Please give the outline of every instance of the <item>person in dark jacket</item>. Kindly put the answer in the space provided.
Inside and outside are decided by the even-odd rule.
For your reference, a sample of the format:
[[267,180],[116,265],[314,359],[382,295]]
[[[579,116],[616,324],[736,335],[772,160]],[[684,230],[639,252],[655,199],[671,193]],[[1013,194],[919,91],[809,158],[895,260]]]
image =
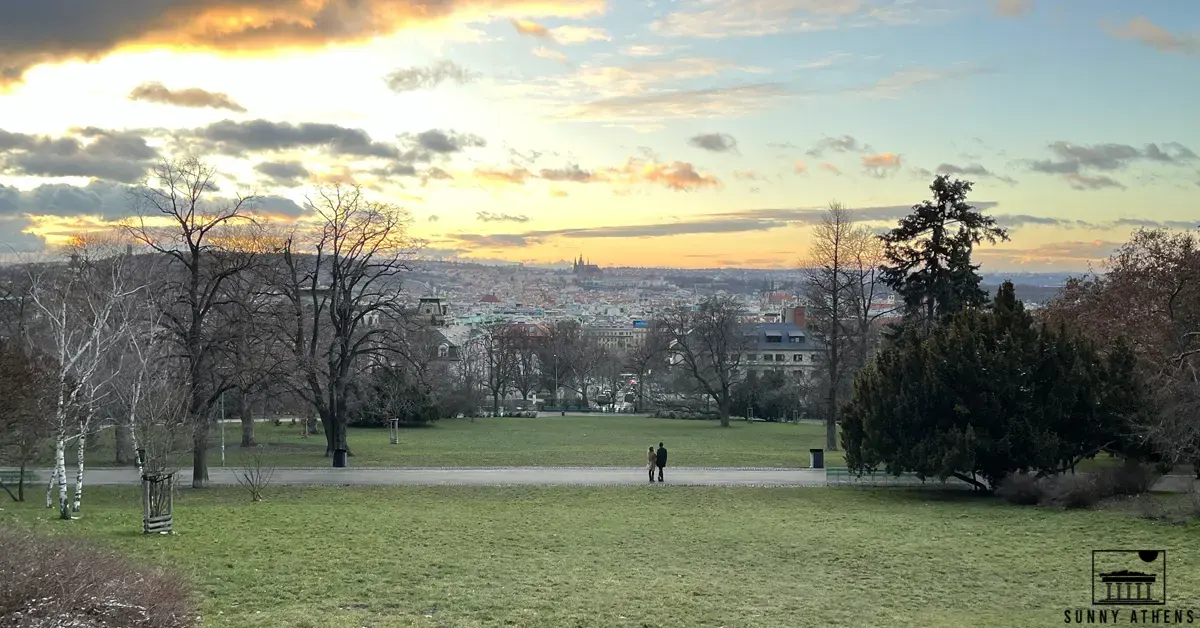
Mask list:
[[649,482],[654,483],[654,471],[656,464],[657,457],[653,446],[648,448],[647,460],[648,466]]
[[660,442],[656,455],[656,463],[658,471],[658,482],[664,482],[663,475],[664,467],[666,466],[668,453],[662,442]]

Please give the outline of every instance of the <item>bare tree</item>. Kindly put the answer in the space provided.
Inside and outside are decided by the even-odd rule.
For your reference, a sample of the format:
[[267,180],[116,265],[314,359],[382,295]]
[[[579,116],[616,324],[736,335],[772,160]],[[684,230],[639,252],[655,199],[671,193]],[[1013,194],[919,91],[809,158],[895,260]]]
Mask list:
[[540,339],[527,325],[518,325],[513,331],[512,345],[513,355],[512,388],[521,394],[523,400],[529,400],[531,394],[538,390],[542,381],[541,365],[538,355],[538,343]]
[[848,372],[847,353],[852,352],[853,338],[846,325],[855,316],[856,266],[858,252],[862,249],[865,230],[856,225],[850,211],[836,201],[830,203],[821,222],[814,227],[810,256],[805,266],[805,295],[811,309],[812,331],[823,341],[824,359],[828,389],[826,393],[826,449],[834,450],[838,449],[837,428],[839,395],[842,391],[844,375]]
[[695,307],[681,305],[670,309],[662,320],[671,333],[670,360],[675,367],[681,370],[686,380],[717,406],[721,425],[728,428],[733,399],[734,389],[743,376],[741,365],[748,343],[740,321],[742,308],[733,297],[717,295],[705,300]]
[[875,308],[875,301],[887,292],[880,275],[880,267],[885,260],[883,243],[866,228],[858,225],[853,231],[850,249],[850,257],[846,272],[849,278],[850,307],[854,326],[852,330],[855,368],[860,369],[865,366],[880,335],[877,324],[880,318],[891,314],[896,307]]
[[165,326],[174,339],[189,395],[188,413],[193,424],[193,488],[206,488],[209,480],[207,455],[212,409],[223,393],[236,387],[228,369],[220,368],[223,355],[229,351],[236,329],[218,322],[231,303],[226,294],[227,283],[255,263],[256,251],[241,250],[234,226],[252,223],[248,213],[255,199],[240,195],[230,200],[215,198],[217,170],[197,159],[189,157],[178,161],[165,161],[157,166],[149,182],[133,192],[137,217],[125,227],[134,238],[170,260],[161,295]]
[[307,201],[320,222],[315,234],[296,232],[283,244],[282,269],[275,286],[289,303],[288,339],[298,375],[297,389],[316,410],[324,426],[327,442],[326,455],[350,451],[347,439],[348,404],[351,386],[357,376],[376,361],[386,360],[396,326],[383,323],[383,319],[398,319],[404,316],[399,276],[408,269],[407,261],[413,253],[413,243],[407,236],[408,215],[396,206],[369,201],[360,188],[336,186],[318,189]]
[[487,389],[492,399],[492,411],[494,416],[500,416],[500,402],[512,388],[516,363],[516,347],[519,337],[510,323],[497,323],[484,328],[480,337],[484,366],[483,386]]
[[[47,344],[55,360],[57,393],[54,423],[55,469],[47,491],[47,507],[52,507],[51,490],[58,485],[60,517],[66,519],[79,510],[82,498],[86,442],[107,383],[115,376],[116,351],[124,342],[128,321],[123,310],[128,299],[141,289],[129,279],[128,257],[113,252],[109,242],[76,238],[68,248],[71,260],[65,265],[44,265],[32,280],[31,298],[38,309],[47,334]],[[76,426],[78,430],[74,439],[77,445],[77,472],[73,499],[68,510],[65,450],[68,440],[68,430]]]
[[666,359],[671,342],[671,336],[670,331],[661,320],[653,320],[645,335],[641,339],[630,351],[628,355],[628,361],[637,378],[637,392],[635,402],[635,412],[645,412],[645,392],[647,385],[651,383],[656,367],[660,375],[666,366]]

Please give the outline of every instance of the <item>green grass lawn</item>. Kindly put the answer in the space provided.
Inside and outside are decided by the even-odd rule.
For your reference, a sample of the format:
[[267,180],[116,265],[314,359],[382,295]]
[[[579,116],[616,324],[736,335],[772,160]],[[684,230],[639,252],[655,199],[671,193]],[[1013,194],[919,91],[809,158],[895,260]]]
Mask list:
[[1170,551],[1170,607],[1200,609],[1200,547],[1196,528],[1154,524],[1118,511],[1065,512],[905,490],[644,487],[632,488],[269,488],[266,502],[253,504],[241,490],[182,491],[176,502],[177,537],[141,536],[137,489],[92,489],[81,520],[61,522],[35,503],[1,506],[0,523],[35,527],[43,533],[84,536],[137,557],[183,570],[201,596],[205,627],[519,627],[792,628],[810,626],[1000,627],[1060,625],[1064,609],[1090,605],[1090,553],[1093,548],[1152,547]]
[[[824,446],[824,427],[814,424],[751,423],[735,421],[728,429],[713,421],[675,420],[625,416],[553,416],[531,419],[521,418],[447,419],[428,427],[402,429],[398,446],[390,444],[387,429],[350,429],[349,442],[353,455],[349,464],[354,467],[561,466],[643,466],[647,448],[665,441],[672,466],[729,466],[808,467],[810,448]],[[267,446],[271,462],[279,467],[329,466],[323,436],[301,437],[298,427],[260,422],[256,426],[257,441]],[[240,424],[225,424],[226,465],[239,466],[245,454],[240,444]],[[111,465],[114,461],[111,432],[103,435],[96,450],[89,455],[89,465]],[[220,466],[220,433],[214,428],[209,465]],[[842,465],[841,453],[827,452],[826,465]],[[190,465],[190,455],[181,464]]]

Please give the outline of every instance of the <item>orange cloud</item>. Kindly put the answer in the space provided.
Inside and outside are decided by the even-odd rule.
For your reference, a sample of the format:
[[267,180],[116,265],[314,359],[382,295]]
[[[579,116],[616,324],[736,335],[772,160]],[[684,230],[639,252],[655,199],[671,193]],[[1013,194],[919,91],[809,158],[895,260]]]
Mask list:
[[867,174],[878,178],[883,178],[895,171],[901,166],[901,156],[891,153],[878,153],[880,154],[864,155],[861,159],[862,167]]
[[678,161],[667,163],[659,163],[652,160],[634,158],[630,158],[625,165],[619,168],[611,168],[599,173],[603,179],[617,183],[633,184],[643,182],[661,185],[676,191],[691,191],[708,187],[719,187],[720,183],[714,174],[700,174],[691,163]]
[[605,0],[359,0],[174,0],[149,10],[140,2],[97,2],[93,0],[63,0],[54,12],[28,3],[15,3],[0,21],[0,41],[8,42],[0,52],[0,86],[19,82],[30,68],[43,63],[96,59],[114,51],[129,47],[203,50],[229,54],[273,52],[280,49],[313,48],[362,41],[412,28],[489,21],[497,17],[536,16],[577,17],[604,12]]
[[522,35],[528,35],[541,38],[547,38],[550,36],[549,29],[542,25],[532,21],[515,19],[510,21],[518,33]]
[[491,169],[476,169],[473,173],[473,178],[478,181],[484,183],[507,185],[524,185],[527,180],[534,175],[528,170],[523,168],[514,168],[509,170]]
[[803,161],[797,160],[794,165],[795,172],[798,174],[806,174],[808,170],[807,164]]
[[838,176],[842,174],[841,170],[831,163],[827,162],[822,162],[817,166],[821,169],[831,173]]

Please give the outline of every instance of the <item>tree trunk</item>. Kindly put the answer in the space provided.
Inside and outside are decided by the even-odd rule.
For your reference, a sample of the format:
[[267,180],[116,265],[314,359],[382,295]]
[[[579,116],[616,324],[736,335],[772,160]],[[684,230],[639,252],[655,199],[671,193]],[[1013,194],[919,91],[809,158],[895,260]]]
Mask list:
[[207,488],[209,484],[209,479],[207,458],[208,440],[210,427],[207,418],[195,417],[196,423],[193,436],[193,470],[192,487],[198,489]]
[[829,451],[836,451],[838,447],[837,436],[837,416],[838,408],[836,383],[830,387],[828,403],[829,403],[826,425],[826,449]]
[[71,513],[69,507],[66,481],[65,460],[65,436],[61,432],[56,442],[56,452],[55,481],[58,486],[58,497],[60,518],[66,520],[71,519]]
[[730,426],[730,416],[729,401],[719,404],[719,408],[720,426],[726,428]]
[[241,447],[252,447],[256,446],[254,422],[248,401],[244,392],[239,391],[237,412],[241,422],[242,433],[241,442]]
[[127,466],[135,462],[135,447],[133,443],[131,426],[118,423],[114,426],[115,434],[115,460],[117,465],[122,466]]
[[493,416],[499,416],[499,395],[497,391],[493,391],[492,395],[493,401]]
[[74,512],[79,512],[82,498],[85,463],[85,451],[88,427],[89,428],[88,422],[80,422],[80,431],[77,446],[77,474],[71,510]]

